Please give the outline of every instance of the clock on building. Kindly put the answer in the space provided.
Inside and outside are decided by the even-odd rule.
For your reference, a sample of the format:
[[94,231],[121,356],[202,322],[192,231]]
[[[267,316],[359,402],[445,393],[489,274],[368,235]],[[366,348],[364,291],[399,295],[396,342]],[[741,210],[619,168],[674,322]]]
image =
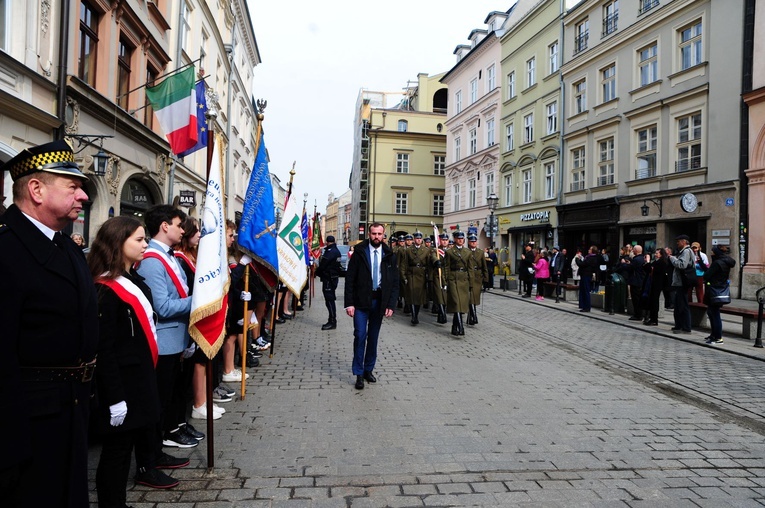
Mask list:
[[696,211],[698,206],[698,202],[696,196],[692,193],[684,193],[681,198],[681,206],[683,210],[689,213]]

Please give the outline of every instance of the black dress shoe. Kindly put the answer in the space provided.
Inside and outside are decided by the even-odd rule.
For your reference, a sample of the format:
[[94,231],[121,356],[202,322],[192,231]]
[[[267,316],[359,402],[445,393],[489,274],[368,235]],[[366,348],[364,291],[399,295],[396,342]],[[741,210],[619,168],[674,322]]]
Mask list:
[[360,375],[359,374],[356,378],[355,389],[360,390],[364,389],[364,377]]
[[275,321],[278,324],[282,324],[286,323],[286,320],[282,318],[276,318]]
[[161,489],[165,489],[172,488],[178,485],[179,481],[156,469],[148,469],[140,468],[135,477],[135,482],[138,484],[145,485],[152,488]]
[[163,452],[156,461],[155,468],[160,469],[175,469],[185,467],[190,464],[190,460],[186,458],[177,458]]
[[284,319],[289,320],[293,319],[293,314],[289,313],[282,313],[284,314],[280,315],[280,318]]
[[332,330],[337,328],[336,323],[337,322],[332,322],[330,321],[321,326],[321,330]]
[[363,376],[363,377],[367,382],[372,383],[376,383],[376,378],[371,371],[369,372],[365,372]]

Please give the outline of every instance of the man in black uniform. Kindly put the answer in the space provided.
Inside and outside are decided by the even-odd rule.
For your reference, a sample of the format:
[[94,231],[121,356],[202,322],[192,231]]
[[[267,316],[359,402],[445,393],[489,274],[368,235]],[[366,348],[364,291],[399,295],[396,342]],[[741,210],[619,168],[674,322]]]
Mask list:
[[78,217],[88,197],[82,187],[87,178],[80,172],[70,145],[61,140],[23,150],[0,169],[9,172],[13,182],[13,203],[0,219],[0,327],[0,415],[0,487],[4,506],[45,507],[80,507],[88,505],[87,465],[87,441],[91,387],[98,337],[97,295],[82,250],[62,230]]
[[322,326],[321,330],[331,330],[336,329],[337,324],[336,305],[336,289],[338,285],[340,272],[341,268],[340,263],[341,254],[336,245],[334,236],[330,235],[326,238],[327,244],[323,254],[320,259],[319,265],[316,272],[322,282],[322,291],[329,316],[328,321]]

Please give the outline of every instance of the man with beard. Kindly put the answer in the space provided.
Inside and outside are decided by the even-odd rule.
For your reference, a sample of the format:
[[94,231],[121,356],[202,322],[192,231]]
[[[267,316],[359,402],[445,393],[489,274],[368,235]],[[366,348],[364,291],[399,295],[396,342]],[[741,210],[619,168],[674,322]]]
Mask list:
[[352,365],[353,373],[356,377],[355,389],[362,390],[365,382],[376,383],[373,371],[376,364],[378,339],[383,317],[389,317],[393,315],[398,296],[399,276],[396,255],[383,243],[384,227],[381,223],[374,222],[369,229],[369,239],[355,246],[353,255],[348,263],[345,281],[344,298],[344,306],[347,314],[354,319],[354,356]]

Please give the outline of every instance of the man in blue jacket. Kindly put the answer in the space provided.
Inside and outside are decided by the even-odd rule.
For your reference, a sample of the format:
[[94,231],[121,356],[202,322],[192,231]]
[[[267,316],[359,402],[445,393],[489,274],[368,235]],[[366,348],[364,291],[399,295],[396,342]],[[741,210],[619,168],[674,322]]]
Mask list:
[[354,249],[354,254],[349,261],[345,278],[344,305],[346,312],[354,320],[354,355],[352,367],[356,379],[355,388],[360,390],[364,388],[364,382],[376,383],[373,371],[376,364],[378,339],[383,317],[392,317],[397,302],[399,290],[399,277],[396,256],[390,248],[383,243],[384,225],[374,222],[369,229],[369,239],[357,244]]

